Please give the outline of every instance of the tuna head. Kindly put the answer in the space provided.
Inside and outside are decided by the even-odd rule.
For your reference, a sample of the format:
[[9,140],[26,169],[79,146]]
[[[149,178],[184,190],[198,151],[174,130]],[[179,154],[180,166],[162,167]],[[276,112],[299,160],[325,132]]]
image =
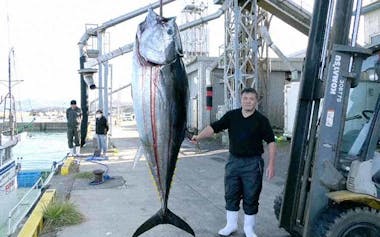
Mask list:
[[158,15],[151,9],[149,9],[148,14],[144,22],[139,25],[139,29],[137,35],[138,52],[139,56],[147,62],[154,64],[162,65],[167,64],[175,60],[178,56],[182,54],[182,50],[181,45],[179,31],[175,21],[175,17],[169,18],[164,18]]

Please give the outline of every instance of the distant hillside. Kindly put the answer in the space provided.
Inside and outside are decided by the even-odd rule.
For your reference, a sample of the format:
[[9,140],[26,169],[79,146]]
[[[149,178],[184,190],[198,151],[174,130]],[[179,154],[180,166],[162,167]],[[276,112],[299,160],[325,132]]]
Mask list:
[[62,112],[66,110],[66,108],[62,107],[53,106],[49,107],[43,107],[30,110],[26,111],[29,112],[42,112],[57,111],[62,111]]
[[[32,111],[37,112],[45,112],[55,110],[63,110],[67,109],[70,105],[69,102],[71,101],[55,100],[48,100],[44,101],[38,100],[21,100],[16,103],[16,105],[17,111],[21,111],[28,112]],[[112,105],[114,109],[118,107],[122,109],[126,109],[127,111],[131,111],[133,110],[132,106],[132,102],[127,102],[114,100],[112,104]],[[94,111],[97,109],[93,103],[91,106],[90,104],[90,111]],[[77,102],[80,108],[80,101],[77,101]]]
[[68,107],[69,107],[69,102],[65,101],[57,100],[48,100],[44,101],[40,100],[21,100],[16,103],[17,112],[18,111],[39,111],[43,112],[51,110],[62,110]]

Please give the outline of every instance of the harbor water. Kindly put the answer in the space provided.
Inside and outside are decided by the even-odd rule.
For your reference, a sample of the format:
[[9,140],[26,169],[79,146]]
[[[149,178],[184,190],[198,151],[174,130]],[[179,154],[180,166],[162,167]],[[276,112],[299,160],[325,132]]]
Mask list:
[[66,133],[62,132],[32,132],[28,134],[27,138],[22,140],[19,144],[17,144],[13,150],[14,158],[19,160],[17,161],[21,163],[21,170],[46,170],[50,169],[54,161],[58,162],[62,160],[66,155],[68,150]]

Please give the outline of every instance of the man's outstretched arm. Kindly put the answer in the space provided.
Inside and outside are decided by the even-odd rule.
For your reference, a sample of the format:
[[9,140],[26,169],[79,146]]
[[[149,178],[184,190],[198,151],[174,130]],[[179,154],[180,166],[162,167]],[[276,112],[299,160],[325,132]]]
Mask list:
[[273,178],[275,174],[275,168],[276,150],[276,146],[275,142],[272,142],[268,144],[269,158],[268,166],[267,168],[266,175],[269,180]]
[[205,138],[210,137],[214,134],[214,132],[213,128],[209,125],[201,131],[198,135],[194,135],[191,140],[192,143],[196,143],[200,140]]

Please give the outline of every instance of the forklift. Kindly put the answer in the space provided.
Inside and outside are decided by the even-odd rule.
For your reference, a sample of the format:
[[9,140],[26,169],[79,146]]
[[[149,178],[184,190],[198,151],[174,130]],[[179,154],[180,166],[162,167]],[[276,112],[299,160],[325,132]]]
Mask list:
[[[376,43],[364,48],[356,44],[362,0],[356,0],[356,7],[353,0],[315,0],[308,45],[301,81],[294,129],[292,139],[289,168],[283,193],[275,199],[274,209],[280,225],[292,236],[303,237],[380,237],[380,148],[379,144],[380,124],[380,44]],[[351,30],[351,22],[353,11],[355,16]]]

